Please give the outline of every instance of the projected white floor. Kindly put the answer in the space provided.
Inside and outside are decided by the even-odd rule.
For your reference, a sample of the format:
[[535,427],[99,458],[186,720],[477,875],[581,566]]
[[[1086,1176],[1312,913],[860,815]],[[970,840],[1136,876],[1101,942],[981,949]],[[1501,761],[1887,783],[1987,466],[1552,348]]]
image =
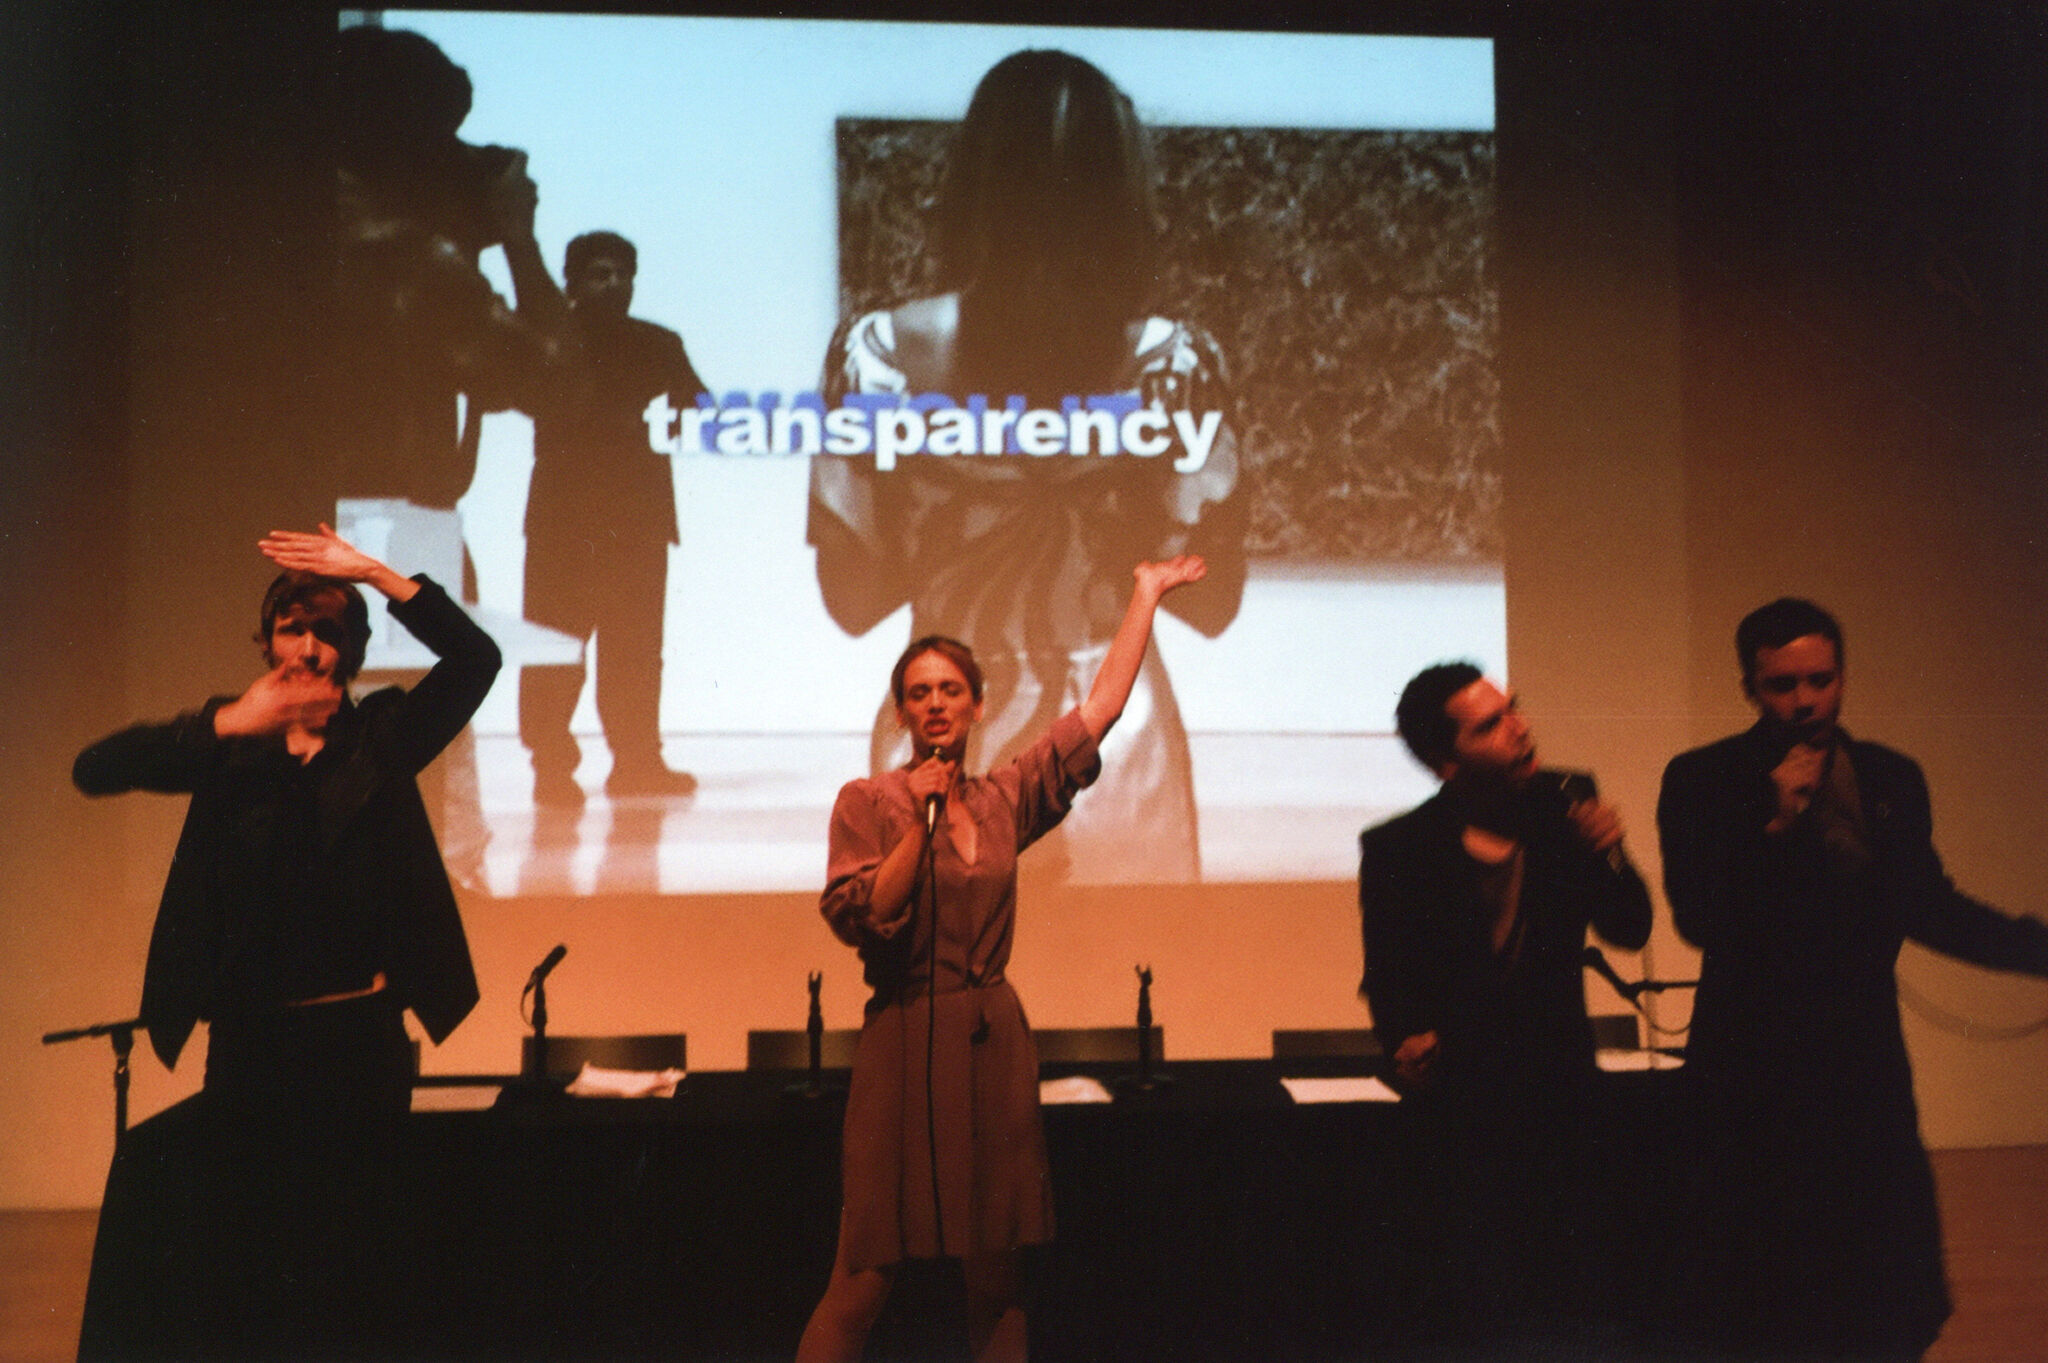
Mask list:
[[[612,801],[602,794],[606,760],[601,741],[587,740],[579,780],[592,795],[581,811],[534,806],[524,795],[530,784],[525,749],[511,736],[484,737],[476,743],[477,772],[486,797],[482,810],[489,835],[475,869],[476,887],[495,896],[724,893],[742,885],[756,891],[815,891],[823,882],[827,820],[840,782],[866,762],[867,734],[827,736],[669,736],[668,759],[698,775],[701,789],[689,799],[640,798]],[[1358,828],[1426,796],[1431,784],[1392,737],[1192,734],[1205,881],[1345,880],[1355,875]]]

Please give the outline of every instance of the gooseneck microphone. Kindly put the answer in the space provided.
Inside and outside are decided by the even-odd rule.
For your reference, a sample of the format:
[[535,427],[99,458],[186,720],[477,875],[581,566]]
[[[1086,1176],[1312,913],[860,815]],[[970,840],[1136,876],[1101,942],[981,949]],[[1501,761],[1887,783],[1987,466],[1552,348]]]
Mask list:
[[531,1050],[528,1055],[523,1077],[532,1081],[544,1081],[548,1073],[546,1052],[548,1017],[545,984],[546,978],[567,955],[566,943],[556,945],[532,971],[522,997],[530,995],[532,999],[531,1021],[533,1030]]
[[566,944],[557,944],[535,968],[530,976],[527,988],[530,990],[544,982],[553,969],[564,959],[567,953]]

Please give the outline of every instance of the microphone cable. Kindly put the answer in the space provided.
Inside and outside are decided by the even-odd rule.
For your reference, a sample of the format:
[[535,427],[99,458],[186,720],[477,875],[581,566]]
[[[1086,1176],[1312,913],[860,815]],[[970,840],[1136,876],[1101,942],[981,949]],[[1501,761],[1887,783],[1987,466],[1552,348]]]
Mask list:
[[1994,1025],[1982,1023],[1944,1007],[1894,971],[1898,995],[1909,1010],[1939,1030],[1968,1041],[1997,1042],[2015,1041],[2048,1029],[2048,1015],[2029,1022],[2010,1025]]
[[928,823],[923,858],[925,898],[928,907],[927,996],[927,1038],[924,1081],[928,1151],[933,1202],[936,1256],[944,1257],[943,1214],[934,1086],[935,1062],[937,978],[936,966],[939,931],[938,894],[936,882],[936,818],[934,805],[928,807]]

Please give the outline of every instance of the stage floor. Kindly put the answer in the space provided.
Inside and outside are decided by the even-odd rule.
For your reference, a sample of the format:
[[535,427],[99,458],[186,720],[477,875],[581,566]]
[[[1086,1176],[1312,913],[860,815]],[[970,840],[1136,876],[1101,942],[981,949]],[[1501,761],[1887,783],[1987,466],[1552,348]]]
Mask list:
[[[1934,1151],[1956,1314],[1927,1356],[1926,1363],[2037,1363],[2041,1340],[2048,1337],[2048,1146]],[[86,1209],[0,1211],[0,1359],[10,1363],[72,1363],[75,1353],[98,1210]]]

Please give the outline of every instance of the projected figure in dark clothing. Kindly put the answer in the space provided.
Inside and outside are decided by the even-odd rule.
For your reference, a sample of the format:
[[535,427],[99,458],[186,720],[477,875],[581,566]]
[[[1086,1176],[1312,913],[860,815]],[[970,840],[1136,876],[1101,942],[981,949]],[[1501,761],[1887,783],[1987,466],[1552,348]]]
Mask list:
[[1848,736],[1838,724],[1846,671],[1841,629],[1832,616],[1810,602],[1785,597],[1746,616],[1736,634],[1743,690],[1760,715],[1752,729],[1674,758],[1665,773],[1658,813],[1668,895],[1679,931],[1704,953],[1684,1072],[1695,1095],[1697,1200],[1682,1224],[1694,1228],[1689,1280],[1700,1327],[1737,1357],[1912,1358],[1932,1344],[1949,1313],[1934,1182],[1921,1138],[1898,1005],[1895,962],[1905,938],[1988,967],[2048,976],[2048,923],[2004,914],[1961,893],[1948,877],[1932,844],[1930,798],[1918,765],[1893,750]]
[[[285,570],[265,596],[259,636],[268,670],[237,698],[220,697],[167,723],[137,725],[95,743],[76,758],[74,782],[90,796],[142,789],[191,797],[150,943],[140,1014],[160,1058],[173,1065],[197,1020],[210,1021],[204,1090],[193,1113],[190,1167],[131,1169],[118,1159],[110,1179],[83,1355],[173,1357],[389,1357],[398,1273],[390,1258],[395,1140],[410,1097],[413,1055],[401,1015],[409,1008],[437,1043],[466,1016],[479,997],[463,926],[414,778],[467,725],[501,664],[497,647],[431,579],[406,579],[322,528],[318,534],[273,532],[260,545]],[[392,614],[440,659],[409,692],[387,687],[354,703],[343,689],[362,662],[371,626],[357,583],[369,583],[392,602]],[[123,1245],[164,1183],[195,1188],[195,1213],[169,1229],[173,1243]]]
[[[829,346],[822,388],[830,406],[853,394],[948,395],[955,403],[981,396],[999,410],[1013,394],[1052,411],[1067,397],[1122,395],[1163,412],[1221,413],[1220,431],[1199,470],[1177,472],[1174,456],[916,458],[883,473],[870,457],[813,459],[808,532],[827,609],[845,631],[862,634],[908,602],[912,636],[939,633],[967,639],[981,658],[989,686],[977,763],[1001,766],[1082,697],[1120,616],[1125,564],[1199,549],[1210,565],[1210,582],[1168,608],[1206,634],[1219,634],[1236,615],[1245,575],[1238,459],[1221,359],[1205,333],[1145,309],[1157,232],[1152,162],[1129,98],[1093,65],[1060,51],[1020,51],[999,62],[981,80],[949,155],[930,242],[946,292],[847,321]],[[1187,736],[1157,647],[1147,654],[1127,720],[1104,756],[1108,775],[1040,853],[1040,862],[1084,881],[1185,881],[1199,877],[1199,849]],[[892,770],[909,752],[884,700],[873,731],[872,769]]]
[[[679,409],[692,406],[703,387],[676,332],[629,316],[637,267],[636,247],[613,232],[577,236],[567,247],[564,271],[574,351],[529,402],[534,419],[534,463],[526,515],[525,614],[530,620],[597,643],[597,708],[613,760],[605,788],[612,796],[689,795],[697,785],[692,775],[665,766],[658,726],[669,549],[678,539],[669,459],[652,451],[644,411],[658,398]],[[523,667],[520,685],[520,732],[533,760],[535,803],[579,807],[585,796],[573,776],[581,754],[568,725],[585,678],[584,664]]]
[[[475,472],[477,420],[482,412],[518,406],[562,353],[563,302],[535,243],[533,221],[538,196],[522,151],[464,143],[457,135],[473,98],[468,75],[418,33],[362,25],[337,34],[338,241],[326,435],[331,441],[331,485],[337,497],[402,499],[418,506],[448,511],[467,490]],[[512,275],[518,308],[499,298],[478,268],[479,254],[501,245]],[[459,420],[459,397],[467,400],[467,420]]]
[[1623,852],[1620,816],[1594,794],[1589,778],[1538,768],[1536,746],[1512,698],[1467,662],[1429,667],[1409,682],[1397,706],[1397,726],[1410,751],[1444,782],[1429,802],[1363,833],[1360,878],[1365,967],[1362,990],[1425,1156],[1408,1212],[1415,1329],[1477,1346],[1495,1335],[1547,1334],[1582,1328],[1602,1309],[1601,1228],[1590,1223],[1598,1184],[1585,1125],[1595,1052],[1583,994],[1582,961],[1589,926],[1608,942],[1633,951],[1648,941],[1652,915],[1647,889]]

